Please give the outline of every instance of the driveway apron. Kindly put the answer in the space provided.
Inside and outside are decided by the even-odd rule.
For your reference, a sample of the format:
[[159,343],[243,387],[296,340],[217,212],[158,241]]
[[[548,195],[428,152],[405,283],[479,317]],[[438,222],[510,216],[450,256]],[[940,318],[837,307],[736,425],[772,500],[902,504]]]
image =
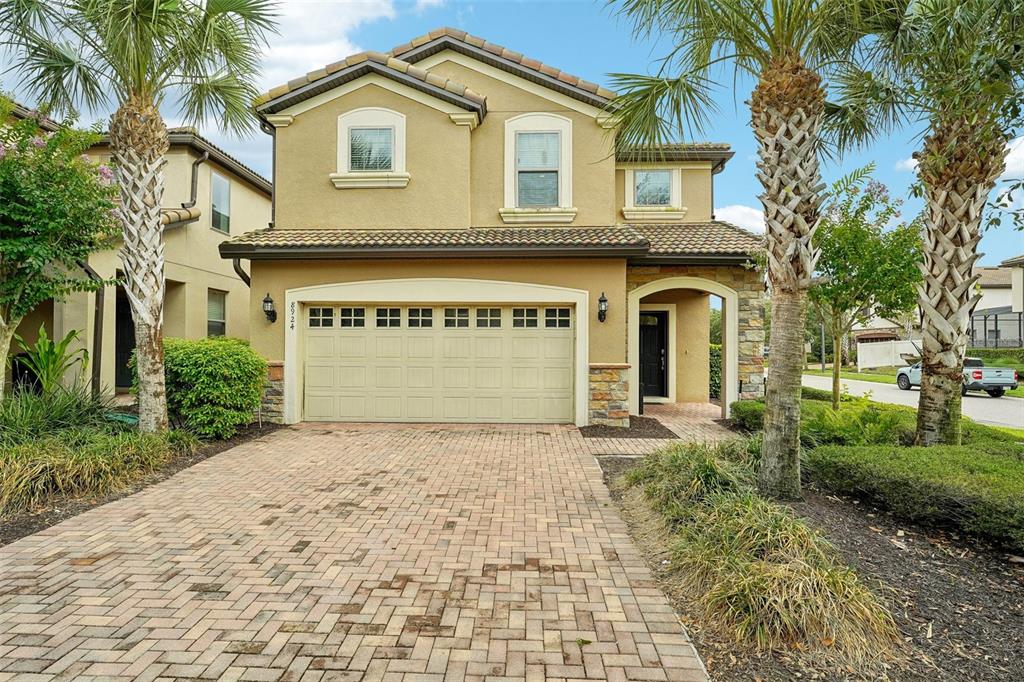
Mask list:
[[559,426],[305,425],[284,429],[211,458],[137,494],[93,510],[0,549],[0,679],[135,679],[366,680],[517,679],[704,680],[708,677],[685,632],[633,546],[602,481],[600,469],[576,428]]

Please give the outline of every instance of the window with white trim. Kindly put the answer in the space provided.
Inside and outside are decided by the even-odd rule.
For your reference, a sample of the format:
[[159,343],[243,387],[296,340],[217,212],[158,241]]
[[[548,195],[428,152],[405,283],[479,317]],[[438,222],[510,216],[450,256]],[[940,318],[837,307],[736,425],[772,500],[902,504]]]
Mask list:
[[211,227],[219,232],[230,233],[230,181],[225,177],[211,170]]
[[406,117],[399,112],[379,107],[365,107],[345,112],[338,117],[338,128],[337,171],[329,176],[335,188],[402,188],[408,185],[409,177],[406,167]]
[[476,328],[501,328],[501,308],[476,308]]
[[361,328],[365,327],[365,308],[357,307],[342,307],[339,312],[339,326],[343,328]]
[[638,207],[645,206],[671,206],[672,190],[672,171],[667,169],[660,169],[656,170],[635,170],[634,175],[634,205]]
[[444,313],[444,326],[447,328],[469,328],[469,308],[445,308]]
[[572,121],[565,117],[548,113],[527,113],[508,119],[505,123],[504,206],[498,211],[505,223],[539,222],[571,222],[577,214],[572,202]]
[[433,308],[408,308],[408,327],[413,328],[431,328],[433,325]]
[[513,328],[538,328],[538,308],[513,308],[512,321]]
[[401,308],[376,308],[376,328],[395,328],[401,326]]
[[308,314],[309,328],[329,328],[334,326],[334,309],[330,307],[310,307]]
[[663,221],[683,220],[688,210],[682,204],[682,172],[681,168],[650,167],[646,168],[624,168],[625,194],[625,205],[622,209],[623,216],[630,221],[658,220]]
[[570,308],[545,308],[545,328],[569,328],[571,325],[571,312]]
[[207,322],[207,333],[209,337],[226,336],[226,300],[227,292],[212,289],[208,289]]

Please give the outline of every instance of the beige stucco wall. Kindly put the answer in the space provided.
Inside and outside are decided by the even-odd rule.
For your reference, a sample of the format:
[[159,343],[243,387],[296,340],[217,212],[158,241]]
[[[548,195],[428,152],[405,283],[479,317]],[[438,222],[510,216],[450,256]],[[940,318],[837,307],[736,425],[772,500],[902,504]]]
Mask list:
[[[285,290],[322,284],[371,280],[417,278],[462,278],[531,283],[586,290],[590,293],[589,362],[610,363],[625,363],[625,266],[624,259],[539,259],[535,260],[467,259],[463,260],[266,261],[254,261],[252,270],[253,294],[250,304],[252,346],[270,361],[284,361],[284,315],[282,310],[276,323],[267,322],[260,306],[262,298],[268,291],[281,310],[285,302]],[[610,301],[606,323],[597,322],[597,303],[603,291]]]
[[675,323],[676,351],[673,365],[675,369],[676,398],[677,402],[704,402],[708,401],[710,374],[709,325],[710,295],[704,292],[686,289],[679,289],[655,293],[641,300],[641,304],[662,303],[675,305]]
[[[249,335],[248,289],[233,271],[230,261],[221,259],[217,248],[220,242],[234,235],[266,226],[270,218],[270,197],[208,160],[199,168],[197,205],[203,211],[199,221],[165,231],[165,275],[169,283],[168,297],[165,303],[165,336],[206,337],[206,310],[208,289],[227,291],[227,335],[247,339]],[[79,292],[54,303],[43,304],[53,307],[50,333],[58,338],[75,329],[83,331],[81,344],[92,353],[94,346],[94,316],[95,294]],[[183,147],[173,147],[168,154],[164,207],[176,207],[189,199],[192,160],[199,157],[195,152]],[[101,383],[105,389],[113,390],[114,380],[117,287],[108,285],[105,290],[101,368]],[[210,189],[211,170],[216,170],[231,181],[231,235],[213,230],[211,226]],[[120,277],[121,262],[117,249],[95,253],[88,262],[104,279]],[[18,329],[39,328],[34,315]],[[84,376],[88,378],[91,368],[86,366]],[[96,158],[105,159],[105,154],[95,153]]]
[[[454,124],[446,113],[376,85],[367,85],[295,116],[292,124],[276,129],[276,164],[275,175],[277,198],[276,226],[283,228],[460,228],[469,225],[470,177],[470,127]],[[328,177],[337,170],[338,117],[345,112],[363,107],[381,107],[400,112],[406,116],[406,169],[411,177],[406,188],[336,189]]]
[[[641,164],[623,163],[618,165],[615,176],[615,197],[616,215],[619,222],[623,221],[622,209],[626,204],[625,169],[679,169],[681,173],[682,204],[687,210],[682,220],[673,222],[706,222],[711,220],[712,210],[712,185],[713,181],[712,162],[663,163],[649,163]],[[659,218],[654,218],[659,222],[670,222]]]

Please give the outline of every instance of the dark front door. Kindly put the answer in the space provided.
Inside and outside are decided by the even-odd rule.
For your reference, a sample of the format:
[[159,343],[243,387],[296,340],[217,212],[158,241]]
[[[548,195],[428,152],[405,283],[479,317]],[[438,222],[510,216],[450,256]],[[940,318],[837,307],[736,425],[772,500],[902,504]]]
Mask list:
[[135,331],[129,301],[122,289],[118,287],[115,315],[116,319],[115,336],[115,383],[117,389],[126,389],[132,386],[132,374],[129,364],[135,349]]
[[668,312],[640,312],[640,379],[642,383],[643,395],[651,397],[668,397],[667,374],[667,332]]

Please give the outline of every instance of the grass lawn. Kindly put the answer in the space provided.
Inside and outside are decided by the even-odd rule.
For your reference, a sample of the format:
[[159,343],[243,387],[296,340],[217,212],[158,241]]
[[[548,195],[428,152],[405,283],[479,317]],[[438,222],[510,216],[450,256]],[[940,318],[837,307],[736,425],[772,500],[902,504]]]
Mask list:
[[[886,384],[895,385],[898,368],[892,367],[874,368],[860,373],[855,369],[842,369],[840,375],[842,379],[863,381]],[[819,369],[805,369],[804,374],[815,376],[832,377],[832,371],[828,368],[824,373]],[[986,366],[1016,368],[1016,366],[1009,361],[986,362]],[[1006,392],[1006,395],[1015,397],[1024,398],[1024,387],[1020,387]]]

